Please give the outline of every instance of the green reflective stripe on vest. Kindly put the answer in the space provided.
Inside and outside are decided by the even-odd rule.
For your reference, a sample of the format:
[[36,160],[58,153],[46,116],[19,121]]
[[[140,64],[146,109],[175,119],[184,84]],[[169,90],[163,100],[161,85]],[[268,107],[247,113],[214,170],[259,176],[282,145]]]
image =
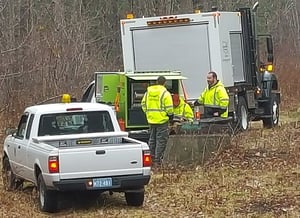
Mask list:
[[220,101],[229,101],[229,99],[227,98],[220,98]]
[[213,104],[216,105],[216,96],[217,86],[214,91],[214,95],[213,99],[214,97]]
[[148,109],[146,110],[147,112],[152,111],[156,111],[161,112],[163,110],[159,109]]
[[184,102],[183,113],[182,111],[182,116],[185,117],[185,110],[186,104]]
[[213,108],[220,108],[225,109],[228,107],[225,107],[217,105],[206,104],[203,106]]
[[165,90],[162,94],[160,98],[160,110],[163,111],[163,99],[165,94],[167,90]]
[[[146,113],[147,109],[147,102],[148,92],[146,92],[145,95],[145,102],[144,100],[145,104],[144,102],[145,111]],[[142,104],[142,106],[143,106],[143,105]]]

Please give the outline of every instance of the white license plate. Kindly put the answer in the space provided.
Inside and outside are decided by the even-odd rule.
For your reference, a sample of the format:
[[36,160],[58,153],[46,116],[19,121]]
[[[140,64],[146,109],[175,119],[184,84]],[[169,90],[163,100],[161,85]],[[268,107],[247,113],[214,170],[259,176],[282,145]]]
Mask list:
[[93,179],[93,187],[96,188],[111,187],[112,185],[112,178],[95,178],[97,179]]

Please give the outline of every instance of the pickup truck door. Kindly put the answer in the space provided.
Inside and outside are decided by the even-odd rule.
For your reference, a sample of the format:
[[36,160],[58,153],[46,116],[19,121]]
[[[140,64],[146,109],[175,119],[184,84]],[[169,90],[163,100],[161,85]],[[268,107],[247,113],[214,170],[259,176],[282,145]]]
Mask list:
[[31,115],[29,120],[28,118],[30,114],[24,114],[21,118],[16,135],[15,136],[14,144],[15,154],[14,158],[15,166],[15,173],[23,178],[28,179],[29,173],[30,172],[27,165],[27,151],[32,123],[34,115]]

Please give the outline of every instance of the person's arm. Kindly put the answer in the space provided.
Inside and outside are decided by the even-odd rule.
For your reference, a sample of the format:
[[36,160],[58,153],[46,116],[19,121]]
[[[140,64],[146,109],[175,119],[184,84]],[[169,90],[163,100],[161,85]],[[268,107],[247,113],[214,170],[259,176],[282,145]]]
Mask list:
[[142,109],[145,113],[146,111],[146,104],[147,92],[146,92],[143,97],[141,103]]
[[205,96],[207,89],[206,87],[199,97],[194,103],[194,107],[195,106],[203,105],[204,103]]
[[166,91],[165,96],[163,100],[165,111],[167,113],[167,117],[168,116],[170,121],[173,120],[174,116],[174,111],[172,98],[170,93],[168,91],[167,93]]
[[217,91],[217,96],[219,104],[219,108],[216,108],[216,112],[219,114],[216,116],[219,116],[225,112],[226,112],[229,104],[229,97],[225,88],[223,87],[219,87]]
[[190,121],[193,121],[194,117],[194,114],[192,109],[189,104],[185,103],[184,110],[184,117]]

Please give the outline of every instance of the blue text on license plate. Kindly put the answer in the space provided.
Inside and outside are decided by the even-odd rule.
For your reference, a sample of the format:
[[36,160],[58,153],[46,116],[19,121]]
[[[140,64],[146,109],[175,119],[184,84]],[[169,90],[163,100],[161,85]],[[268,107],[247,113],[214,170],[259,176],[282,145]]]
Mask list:
[[95,188],[110,187],[112,186],[112,178],[96,178],[94,179],[93,180],[93,187]]

